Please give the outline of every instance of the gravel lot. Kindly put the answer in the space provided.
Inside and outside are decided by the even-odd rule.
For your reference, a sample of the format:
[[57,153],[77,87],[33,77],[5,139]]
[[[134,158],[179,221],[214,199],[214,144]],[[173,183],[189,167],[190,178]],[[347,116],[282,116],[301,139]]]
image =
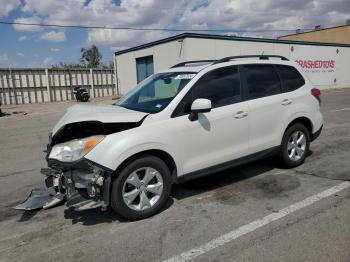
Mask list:
[[[45,167],[45,163],[43,150],[47,142],[49,132],[54,124],[63,114],[65,109],[75,102],[12,106],[4,106],[2,110],[11,114],[0,119],[0,261],[163,261],[187,251],[204,245],[214,239],[243,226],[280,210],[316,194],[350,180],[350,89],[324,91],[322,95],[322,109],[325,119],[325,127],[319,139],[311,145],[311,154],[303,165],[295,169],[288,170],[278,168],[274,160],[264,160],[175,186],[166,209],[158,215],[142,221],[130,222],[120,220],[109,210],[105,212],[98,210],[79,212],[65,210],[63,206],[35,212],[21,212],[11,208],[25,199],[32,188],[43,186],[43,177],[39,172],[41,167]],[[252,231],[195,257],[192,261],[350,261],[350,186],[340,191]],[[93,103],[114,103],[109,97],[103,100],[94,100]]]

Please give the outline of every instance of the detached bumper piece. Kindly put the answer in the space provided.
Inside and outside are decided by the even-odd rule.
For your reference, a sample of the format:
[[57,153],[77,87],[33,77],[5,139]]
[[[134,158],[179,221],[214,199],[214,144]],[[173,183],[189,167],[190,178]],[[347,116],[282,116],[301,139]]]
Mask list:
[[109,204],[110,194],[111,173],[103,171],[102,169],[96,168],[90,165],[81,165],[81,162],[78,168],[65,168],[63,172],[56,169],[47,168],[40,171],[46,176],[45,183],[47,188],[43,188],[33,189],[26,201],[13,208],[21,210],[33,210],[42,208],[45,209],[56,206],[66,200],[66,208],[72,208],[78,211],[86,210],[96,208],[100,208],[105,211]]
[[26,201],[13,208],[20,210],[28,210],[26,211],[34,210],[42,208],[46,209],[55,206],[64,201],[65,197],[65,193],[62,187],[62,173],[48,169],[42,169],[40,172],[46,176],[45,183],[48,188],[39,188],[33,189],[28,197]]
[[43,188],[33,189],[30,194],[26,201],[21,204],[20,204],[15,207],[14,208],[18,210],[24,210],[28,211],[33,210],[44,208],[45,209],[55,206],[60,203],[64,201],[64,194],[61,194],[57,193],[53,187],[49,188]]

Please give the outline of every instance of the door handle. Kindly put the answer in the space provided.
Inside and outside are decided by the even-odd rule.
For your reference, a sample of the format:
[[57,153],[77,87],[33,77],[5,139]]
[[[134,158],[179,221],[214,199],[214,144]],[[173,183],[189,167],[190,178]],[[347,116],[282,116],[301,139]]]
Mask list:
[[238,119],[240,119],[248,116],[248,113],[243,111],[239,111],[235,114],[235,118]]
[[285,106],[285,105],[289,105],[293,102],[292,101],[288,99],[284,99],[281,104]]

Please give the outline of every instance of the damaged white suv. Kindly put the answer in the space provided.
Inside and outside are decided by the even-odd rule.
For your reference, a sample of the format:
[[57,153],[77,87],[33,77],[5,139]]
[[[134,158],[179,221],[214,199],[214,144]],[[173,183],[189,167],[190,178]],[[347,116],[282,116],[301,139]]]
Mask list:
[[163,72],[152,75],[139,84],[114,105],[108,106],[96,106],[76,105],[70,108],[52,130],[48,147],[48,155],[47,186],[56,190],[55,200],[44,203],[44,207],[52,206],[65,196],[67,206],[80,210],[100,207],[104,209],[110,206],[120,215],[128,219],[138,219],[148,217],[160,211],[167,201],[173,184],[276,154],[287,167],[294,167],[300,165],[308,154],[310,142],[320,135],[323,124],[323,119],[319,109],[320,93],[298,69],[297,65],[282,56],[249,56],[229,57],[214,61],[193,61],[179,64]]

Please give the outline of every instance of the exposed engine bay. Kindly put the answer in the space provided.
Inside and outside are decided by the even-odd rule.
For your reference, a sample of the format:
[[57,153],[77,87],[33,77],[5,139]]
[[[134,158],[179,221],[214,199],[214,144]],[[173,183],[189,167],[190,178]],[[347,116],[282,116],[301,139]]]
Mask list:
[[49,158],[50,154],[55,145],[59,145],[68,141],[73,141],[94,136],[103,136],[119,132],[140,126],[146,116],[144,116],[140,121],[136,122],[108,123],[104,123],[97,121],[87,121],[68,123],[58,130],[54,135],[50,134],[46,152],[46,159],[48,164],[48,168],[44,168],[40,171],[45,177],[45,182],[46,188],[37,188],[32,190],[29,196],[25,201],[13,208],[23,210],[33,210],[42,208],[46,209],[57,205],[66,201],[66,208],[73,208],[78,211],[100,207],[103,211],[109,206],[110,202],[111,178],[113,171],[99,165],[83,157],[78,160],[70,162],[65,162]]

